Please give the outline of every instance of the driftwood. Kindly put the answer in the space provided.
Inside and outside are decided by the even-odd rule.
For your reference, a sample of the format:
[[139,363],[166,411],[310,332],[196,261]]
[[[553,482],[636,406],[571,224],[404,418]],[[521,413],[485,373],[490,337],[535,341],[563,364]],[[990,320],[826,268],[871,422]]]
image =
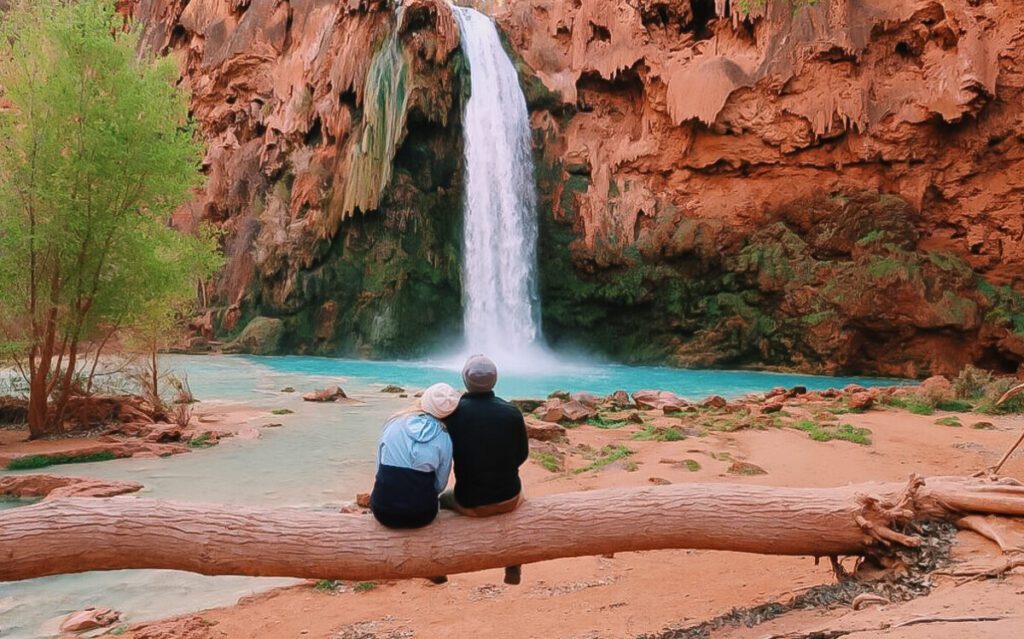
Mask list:
[[953,521],[972,515],[1024,516],[1024,487],[1014,480],[945,477],[899,483],[874,483],[822,489],[716,484],[690,484],[591,491],[530,498],[514,513],[481,520],[444,513],[429,527],[414,531],[388,531],[368,516],[289,509],[266,509],[170,502],[120,497],[111,499],[64,498],[0,512],[0,581],[95,570],[134,569],[176,569],[211,575],[281,576],[357,580],[418,577],[459,573],[565,557],[672,548],[727,550],[764,554],[824,556],[885,554],[886,547],[919,543],[906,526],[915,520],[941,518]]

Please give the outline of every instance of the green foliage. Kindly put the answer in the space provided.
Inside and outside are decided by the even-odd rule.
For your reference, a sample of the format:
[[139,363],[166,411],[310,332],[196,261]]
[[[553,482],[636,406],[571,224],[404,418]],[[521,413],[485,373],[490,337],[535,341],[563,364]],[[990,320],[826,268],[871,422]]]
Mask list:
[[50,375],[50,358],[39,350],[47,343],[59,344],[53,355],[74,356],[82,343],[104,339],[116,330],[134,329],[149,337],[165,336],[172,317],[195,299],[196,285],[219,267],[214,234],[186,235],[169,227],[172,213],[201,182],[201,149],[188,116],[187,96],[177,90],[177,61],[138,56],[138,28],[125,33],[123,18],[114,11],[114,2],[84,0],[70,3],[17,2],[0,24],[0,74],[8,107],[0,112],[0,234],[5,248],[0,254],[0,327],[7,329],[6,341],[21,345],[23,358],[38,357],[37,376]]
[[953,389],[956,397],[962,399],[978,399],[984,396],[986,388],[993,380],[993,376],[991,372],[986,370],[977,368],[971,365],[967,365],[961,370],[956,378],[953,382]]
[[88,454],[67,454],[37,455],[15,458],[8,463],[6,469],[12,471],[37,469],[54,465],[98,462],[112,460],[117,457],[111,452],[103,451],[98,453]]
[[322,592],[335,592],[343,586],[343,582],[339,580],[320,579],[314,585],[314,590]]
[[858,239],[857,244],[861,246],[866,246],[875,242],[884,237],[883,231],[877,229],[872,231],[871,231]]
[[625,426],[628,422],[625,420],[610,420],[601,414],[597,414],[586,421],[587,424],[602,429],[616,429]]
[[865,428],[860,428],[847,424],[834,425],[830,424],[819,424],[810,420],[799,420],[794,427],[807,433],[811,439],[821,442],[836,440],[847,441],[863,445],[871,445],[870,437],[871,431]]
[[357,593],[362,593],[370,591],[376,588],[377,584],[372,581],[367,581],[363,582],[359,582],[353,586],[353,591]]
[[1016,333],[1024,334],[1024,296],[1007,285],[999,286],[994,286],[983,280],[979,280],[978,289],[989,301],[991,308],[988,312],[985,319],[1006,326]]
[[270,412],[274,415],[289,415],[295,412],[291,410],[286,408],[281,408],[277,409],[274,409]]
[[686,435],[681,431],[673,427],[667,428],[656,427],[652,425],[645,425],[644,428],[634,433],[630,438],[640,441],[648,441],[652,440],[666,442],[680,441],[686,439]]
[[682,463],[689,472],[696,472],[700,470],[701,466],[696,460],[690,459],[685,459]]
[[573,472],[577,474],[598,470],[614,462],[632,455],[636,452],[622,445],[618,446],[606,446],[599,451],[589,465],[574,470]]
[[1014,397],[1001,404],[997,405],[997,401],[1009,390],[1020,382],[1011,378],[1000,378],[994,380],[987,386],[983,397],[979,402],[975,410],[980,413],[994,415],[1024,413],[1024,394]]
[[970,402],[962,400],[952,399],[948,399],[946,400],[941,400],[935,405],[938,410],[950,412],[970,412],[974,406]]
[[544,468],[553,473],[562,471],[562,464],[558,457],[551,453],[542,451],[532,451],[530,454],[530,458],[537,462]]
[[884,404],[891,407],[904,409],[914,414],[923,415],[932,415],[935,410],[935,405],[924,398],[915,396],[905,398],[897,397],[890,397],[883,400]]
[[217,441],[212,441],[210,433],[206,432],[192,438],[188,442],[188,447],[196,449],[202,449],[209,448],[216,445]]
[[935,424],[944,426],[955,427],[961,427],[962,425],[960,419],[954,416],[947,416],[935,420]]

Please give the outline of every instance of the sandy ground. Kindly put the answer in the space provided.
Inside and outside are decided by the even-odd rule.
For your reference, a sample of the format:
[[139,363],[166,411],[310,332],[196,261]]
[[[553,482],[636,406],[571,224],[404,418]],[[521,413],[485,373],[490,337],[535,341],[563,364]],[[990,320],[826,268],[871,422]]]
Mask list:
[[[394,639],[460,637],[573,639],[626,638],[692,625],[737,608],[785,599],[813,585],[830,583],[833,578],[825,562],[817,566],[812,559],[697,551],[657,551],[560,560],[524,566],[521,586],[504,586],[499,570],[452,576],[448,584],[437,586],[421,580],[375,583],[368,591],[349,583],[326,593],[306,585],[266,593],[225,607],[136,628],[121,636],[151,639],[318,637],[340,639]],[[840,441],[816,442],[800,431],[784,428],[715,432],[671,442],[632,440],[640,425],[605,430],[585,425],[569,430],[567,442],[557,445],[534,443],[537,449],[564,455],[565,470],[551,473],[533,459],[521,471],[529,495],[665,482],[723,482],[789,486],[831,486],[870,480],[903,480],[913,472],[925,475],[966,474],[992,465],[1016,438],[1023,421],[1019,418],[982,418],[994,424],[995,431],[969,428],[976,416],[965,416],[963,428],[940,426],[934,421],[945,414],[918,416],[902,411],[875,411],[840,416],[841,421],[872,430],[871,446]],[[1024,636],[1024,576],[1019,570],[1002,579],[955,586],[949,577],[936,577],[938,586],[929,597],[855,612],[845,608],[793,612],[754,628],[724,628],[711,635],[716,638],[799,637],[814,630],[839,629],[847,634],[826,636],[917,638],[944,636],[1017,639]],[[570,472],[588,464],[587,451],[609,445],[626,445],[636,453],[593,472]],[[963,559],[994,558],[994,546],[972,533],[960,533],[956,554]],[[696,417],[661,417],[652,412],[644,415],[651,423],[695,429]],[[726,472],[734,460],[755,464],[766,471],[764,475],[740,476]],[[1024,459],[1019,454],[1006,465],[1003,473],[1024,479]],[[789,410],[795,418],[818,410],[813,407]],[[992,617],[965,621],[962,617]]]

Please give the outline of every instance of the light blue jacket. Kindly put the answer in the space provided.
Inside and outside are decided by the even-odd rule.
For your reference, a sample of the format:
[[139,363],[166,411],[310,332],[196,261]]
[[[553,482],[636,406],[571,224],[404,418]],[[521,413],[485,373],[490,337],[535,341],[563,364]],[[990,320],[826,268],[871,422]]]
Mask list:
[[452,444],[449,435],[440,421],[430,415],[423,413],[411,413],[394,417],[387,422],[381,435],[378,447],[377,466],[384,465],[435,473],[435,488],[439,495],[447,485],[452,464]]

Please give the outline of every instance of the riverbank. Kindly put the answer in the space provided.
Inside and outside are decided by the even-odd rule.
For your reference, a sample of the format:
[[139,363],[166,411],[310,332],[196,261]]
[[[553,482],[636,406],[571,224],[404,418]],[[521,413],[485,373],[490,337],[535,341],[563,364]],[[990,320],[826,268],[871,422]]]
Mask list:
[[[575,638],[687,637],[673,632],[731,610],[789,598],[815,585],[832,582],[831,568],[807,558],[756,556],[722,552],[662,551],[552,561],[524,567],[522,586],[503,586],[500,570],[451,576],[449,583],[438,587],[421,580],[355,584],[313,583],[272,591],[242,600],[236,605],[131,628],[124,636],[140,639],[197,639],[209,637],[300,637],[387,638],[458,636]],[[568,428],[562,441],[531,442],[531,459],[522,470],[528,496],[615,486],[640,486],[654,483],[721,482],[787,486],[829,486],[869,480],[903,480],[913,471],[925,475],[968,474],[993,464],[1015,439],[1020,419],[989,417],[983,429],[952,411],[921,416],[896,408],[874,408],[859,412],[842,412],[842,399],[825,398],[788,404],[776,414],[780,424],[710,427],[708,418],[722,416],[710,408],[666,415],[661,409],[607,412],[604,428],[590,423]],[[917,616],[1000,617],[996,621],[955,622],[962,637],[1004,637],[1023,620],[1015,606],[1024,578],[1014,573],[1002,582],[980,582],[954,588],[950,578],[935,577],[938,586],[928,598],[851,613],[848,607],[791,612],[761,628],[724,628],[712,637],[759,637],[813,629],[837,623],[873,629]],[[827,424],[826,412],[850,427],[842,432],[862,433],[861,441],[817,441],[822,435],[792,427],[807,421]],[[960,533],[957,558],[992,559],[992,546],[968,533]],[[1009,476],[1024,477],[1024,460],[1018,454],[1003,469]],[[895,637],[929,636],[909,627],[884,635]],[[964,422],[960,427],[950,425],[954,416]],[[628,419],[637,412],[643,424]]]

